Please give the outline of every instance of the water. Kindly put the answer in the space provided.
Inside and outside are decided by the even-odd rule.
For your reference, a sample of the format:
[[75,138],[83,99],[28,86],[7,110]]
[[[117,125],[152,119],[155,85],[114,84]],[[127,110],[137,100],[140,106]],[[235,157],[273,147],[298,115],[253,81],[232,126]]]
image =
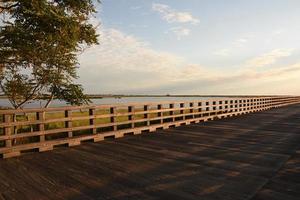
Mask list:
[[[125,97],[123,98],[112,98],[92,99],[92,104],[98,105],[105,104],[111,104],[130,103],[134,103],[151,102],[176,101],[182,101],[186,102],[191,101],[198,101],[212,98],[216,99],[225,98],[223,97]],[[27,108],[38,108],[42,107],[46,103],[44,102],[34,102],[29,104],[28,104],[24,107]],[[55,107],[64,106],[68,105],[65,102],[57,100],[53,100],[51,104],[50,103],[50,107]],[[0,99],[0,107],[11,107],[11,105],[7,99]]]

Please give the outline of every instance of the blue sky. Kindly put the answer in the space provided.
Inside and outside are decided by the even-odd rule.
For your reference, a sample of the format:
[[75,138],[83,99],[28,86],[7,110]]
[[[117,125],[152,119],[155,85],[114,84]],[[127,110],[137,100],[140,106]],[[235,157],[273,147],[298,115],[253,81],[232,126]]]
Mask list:
[[299,86],[300,82],[300,11],[300,1],[295,0],[157,0],[102,0],[102,4],[98,6],[98,13],[92,22],[100,25],[98,29],[100,45],[89,48],[80,58],[79,80],[89,93],[104,93],[183,94],[300,94]]

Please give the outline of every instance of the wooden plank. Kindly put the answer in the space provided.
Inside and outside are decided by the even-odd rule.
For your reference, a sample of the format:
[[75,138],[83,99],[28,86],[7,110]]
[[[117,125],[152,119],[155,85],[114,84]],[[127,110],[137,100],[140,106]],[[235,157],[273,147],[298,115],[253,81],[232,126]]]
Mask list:
[[[118,123],[116,123],[116,117],[113,115],[112,115],[110,119],[111,125],[112,123],[113,131],[117,131],[117,127]],[[116,107],[110,107],[110,114],[114,114],[116,113]]]
[[[159,116],[155,118],[149,118],[149,112],[154,112],[148,109],[148,105],[144,105],[144,119],[137,120],[133,120],[128,118],[128,121],[120,122],[114,122],[117,115],[115,106],[110,108],[111,123],[105,124],[95,125],[94,122],[95,117],[94,106],[89,111],[89,116],[85,116],[84,119],[87,117],[90,121],[90,125],[77,127],[72,127],[71,125],[72,121],[66,121],[66,128],[50,130],[44,131],[44,117],[40,111],[37,115],[37,120],[39,123],[39,131],[28,133],[23,133],[15,135],[7,134],[3,136],[0,136],[0,140],[6,140],[8,144],[12,139],[28,137],[36,136],[40,136],[42,142],[44,141],[45,135],[65,132],[69,132],[69,137],[72,137],[72,132],[75,131],[88,129],[92,129],[94,134],[95,134],[97,128],[112,126],[113,127],[113,131],[117,131],[117,126],[126,124],[130,123],[132,124],[140,122],[146,122],[147,124],[143,130],[153,129],[149,126],[150,124],[150,120],[161,120],[161,123],[163,123],[163,119],[167,119],[171,117],[172,121],[174,122],[176,117],[194,116],[193,118],[197,115],[198,117],[209,114],[210,117],[197,118],[197,121],[193,120],[187,120],[189,121],[181,120],[162,127],[164,128],[167,127],[178,126],[181,124],[188,124],[197,122],[200,120],[204,121],[213,119],[215,117],[223,118],[228,117],[235,115],[243,114],[251,112],[256,112],[262,110],[269,109],[273,107],[283,106],[293,104],[296,99],[285,99],[278,101],[278,104],[276,104],[271,101],[273,99],[255,99],[265,106],[262,108],[255,108],[251,102],[256,101],[252,99],[247,99],[239,100],[239,105],[243,105],[239,111],[232,112],[228,106],[224,108],[223,107],[218,110],[212,110],[204,112],[194,112],[194,108],[201,108],[201,102],[195,107],[196,104],[192,102],[188,103],[189,107],[182,108],[182,103],[179,104],[179,108],[174,108],[174,103],[169,104],[169,116]],[[212,102],[206,101],[206,107],[209,108],[216,106],[215,101]],[[65,115],[65,119],[74,119],[69,114],[72,110],[67,109]],[[154,110],[155,112],[160,113],[166,109],[159,108],[160,103],[155,105],[158,105],[158,109]],[[224,104],[228,104],[228,100],[219,100],[219,106],[224,103]],[[182,114],[182,110],[186,110],[190,108],[190,113]],[[174,115],[174,110],[180,110],[180,115]],[[129,111],[129,112],[124,114],[129,116],[134,113]],[[123,133],[116,133],[116,137],[120,136],[121,137]],[[34,143],[28,146],[37,145]],[[132,131],[138,133],[141,131]],[[226,113],[231,112],[231,115]],[[10,124],[10,122],[6,123],[4,124]],[[234,101],[238,104],[237,100]],[[126,129],[129,131],[130,129]]]
[[[7,110],[0,110],[0,114],[8,114],[19,113],[23,113],[34,112],[32,113],[39,112],[43,112],[43,111],[47,112],[71,110],[92,109],[101,109],[113,107],[125,107],[129,105],[124,103],[125,104],[113,104],[105,105],[85,106],[77,106],[59,107],[36,109],[29,108],[27,109]],[[292,101],[296,102],[300,100],[300,97],[296,96],[294,97],[272,97],[273,100],[278,100],[278,102],[287,101],[293,102]],[[140,103],[131,103],[130,105],[138,106],[149,105],[156,105],[159,103],[153,102],[144,102]],[[188,103],[190,102],[180,101],[171,101],[173,102],[167,101],[158,102],[161,104],[167,104],[174,103],[179,105],[181,103]],[[211,102],[216,100],[214,99],[206,99],[208,100],[194,101],[193,100],[194,103],[203,102]],[[229,100],[234,99],[236,98],[221,98],[217,100]],[[261,101],[266,98],[258,97],[254,99]],[[242,97],[245,98],[247,97]]]
[[[65,120],[65,128],[69,129],[68,130],[68,137],[71,138],[73,137],[73,131],[71,130],[72,126],[72,122],[71,120],[67,120],[66,122]],[[65,110],[64,112],[65,118],[70,118],[72,115],[72,111],[70,110]]]
[[149,116],[150,118],[149,113],[149,105],[144,105],[144,108],[143,108],[145,112],[144,117],[145,120],[142,121],[146,122],[146,126],[150,126],[150,123]]
[[[12,134],[12,127],[8,127],[10,126],[6,127],[5,126],[4,133],[5,137],[10,137]],[[11,121],[11,115],[9,114],[5,114],[4,117],[4,122],[9,124]],[[5,142],[5,147],[8,148],[12,147],[12,139],[7,139]]]
[[[161,130],[154,134],[143,134],[116,140],[106,140],[98,144],[90,143],[72,148],[53,151],[41,154],[34,153],[17,159],[5,160],[0,160],[0,193],[7,199],[100,199],[188,199],[192,200],[203,199],[211,200],[220,199],[226,200],[265,199],[276,199],[280,200],[295,199],[299,198],[298,181],[299,171],[297,171],[299,160],[297,153],[299,146],[299,135],[297,131],[300,127],[299,104],[275,110],[270,110],[256,114],[192,125],[166,130]],[[274,126],[279,131],[261,131],[270,126]],[[286,153],[273,153],[282,150]],[[78,142],[81,138],[77,138],[74,143]],[[260,141],[265,139],[265,145]],[[251,151],[247,150],[255,146]]]
[[135,123],[133,122],[135,118],[134,119],[134,115],[135,107],[133,106],[128,106],[128,113],[130,113],[130,115],[128,115],[128,121],[132,121],[131,126],[131,128],[134,128],[135,127]]
[[[95,109],[89,109],[89,116],[94,116],[95,114]],[[89,125],[94,126],[95,124],[95,119],[93,118],[92,117],[89,121]],[[97,133],[97,129],[96,128],[92,128],[91,130],[92,134],[96,134]]]
[[43,134],[45,129],[44,124],[45,116],[45,112],[37,112],[36,115],[36,120],[40,121],[40,123],[38,125],[38,131],[42,133],[41,134],[39,138],[40,143],[41,142],[44,142],[45,140],[45,135]]
[[[148,111],[143,111],[131,113],[119,113],[109,114],[99,115],[83,116],[71,117],[55,119],[50,119],[44,120],[44,123],[50,123],[67,121],[71,120],[75,121],[76,120],[95,119],[112,117],[125,116],[131,115],[132,114],[136,115],[140,114],[155,113],[159,112],[159,110],[150,110]],[[18,122],[4,123],[0,123],[0,127],[11,126],[11,125],[18,126],[23,125],[38,124],[42,122],[38,121],[32,121]],[[181,108],[174,108],[170,109],[164,109],[164,112],[171,111],[181,111]],[[288,101],[288,103],[280,103],[280,106],[288,105],[292,103],[296,103],[300,101],[300,98],[299,100],[291,102]],[[241,105],[245,105],[240,107],[245,109],[243,110],[248,110],[250,109],[246,106],[248,104],[238,104]],[[191,109],[191,107],[186,107],[182,109],[185,110]],[[201,107],[194,107],[194,109],[199,108]]]

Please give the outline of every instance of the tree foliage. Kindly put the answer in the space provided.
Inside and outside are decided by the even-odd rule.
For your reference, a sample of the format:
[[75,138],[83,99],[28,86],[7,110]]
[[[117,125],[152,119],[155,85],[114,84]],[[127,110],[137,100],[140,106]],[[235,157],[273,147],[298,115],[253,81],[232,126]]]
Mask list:
[[3,93],[7,95],[14,108],[21,108],[27,103],[35,100],[48,99],[47,107],[53,98],[57,98],[73,105],[79,105],[90,102],[83,93],[82,85],[76,84],[78,63],[77,56],[81,52],[88,46],[98,43],[97,38],[96,29],[89,21],[89,17],[96,12],[93,0],[20,0],[16,1],[12,0],[0,0],[0,7],[1,19],[3,24],[0,28],[0,66],[1,71],[0,82],[0,86]]

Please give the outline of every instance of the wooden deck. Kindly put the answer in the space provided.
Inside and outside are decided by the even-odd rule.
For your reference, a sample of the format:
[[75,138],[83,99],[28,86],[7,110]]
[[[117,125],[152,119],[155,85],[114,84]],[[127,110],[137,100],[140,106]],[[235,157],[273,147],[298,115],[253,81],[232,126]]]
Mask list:
[[163,199],[182,200],[186,199],[209,200],[242,200],[246,199],[261,200],[296,200],[300,199],[300,104],[221,120],[189,125],[170,129],[112,140],[107,140],[97,143],[89,143],[70,148],[59,148],[53,151],[42,153],[32,153],[19,157],[0,161],[0,199],[56,199],[153,199]]

